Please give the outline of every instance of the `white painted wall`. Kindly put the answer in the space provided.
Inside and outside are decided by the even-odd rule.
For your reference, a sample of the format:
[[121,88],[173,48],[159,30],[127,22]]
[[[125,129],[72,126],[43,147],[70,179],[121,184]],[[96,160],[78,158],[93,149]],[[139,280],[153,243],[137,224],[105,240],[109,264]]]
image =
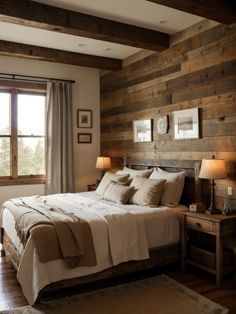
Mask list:
[[[74,119],[73,118],[74,132],[74,151],[75,173],[75,183],[76,191],[85,191],[87,188],[87,184],[95,183],[100,174],[95,168],[96,157],[100,155],[100,97],[99,74],[99,70],[95,69],[55,63],[40,61],[27,60],[19,58],[13,58],[1,56],[0,59],[0,72],[5,73],[12,73],[16,74],[42,76],[54,78],[75,80],[73,87]],[[39,194],[40,195],[44,194],[44,185],[27,185],[23,186],[10,186],[0,187],[0,206],[3,201],[13,197]],[[76,120],[77,110],[78,108],[87,109],[91,109],[93,113],[93,124],[92,129],[78,129]],[[78,131],[84,132],[85,130],[92,133],[92,144],[77,144],[77,135]]]

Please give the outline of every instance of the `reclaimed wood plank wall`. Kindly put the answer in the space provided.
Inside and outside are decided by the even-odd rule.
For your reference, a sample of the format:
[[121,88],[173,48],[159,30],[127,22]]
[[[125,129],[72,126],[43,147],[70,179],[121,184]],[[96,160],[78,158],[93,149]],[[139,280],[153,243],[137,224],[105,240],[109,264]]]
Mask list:
[[[236,209],[236,24],[228,26],[205,20],[192,27],[171,36],[171,44],[170,48],[160,53],[140,53],[140,57],[134,55],[134,61],[130,58],[125,62],[122,70],[107,73],[101,77],[101,154],[116,157],[128,157],[138,159],[152,160],[165,159],[198,160],[209,158],[215,153],[217,159],[223,157],[226,161],[228,176],[227,180],[217,180],[216,193],[217,206],[222,207],[227,201]],[[200,140],[173,140],[173,128],[172,111],[195,107],[200,108]],[[133,143],[132,120],[153,118],[153,141],[149,143]],[[162,115],[168,115],[169,121],[169,132],[164,135],[158,135],[156,127],[157,119]],[[227,196],[227,186],[233,187],[233,196]]]

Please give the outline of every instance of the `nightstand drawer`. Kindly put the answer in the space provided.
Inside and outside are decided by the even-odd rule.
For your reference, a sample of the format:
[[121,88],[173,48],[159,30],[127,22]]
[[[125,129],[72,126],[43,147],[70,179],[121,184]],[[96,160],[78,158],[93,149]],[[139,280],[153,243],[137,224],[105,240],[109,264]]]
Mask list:
[[213,222],[205,220],[187,216],[186,219],[186,226],[187,228],[208,233],[208,232],[214,234],[216,233],[216,224]]

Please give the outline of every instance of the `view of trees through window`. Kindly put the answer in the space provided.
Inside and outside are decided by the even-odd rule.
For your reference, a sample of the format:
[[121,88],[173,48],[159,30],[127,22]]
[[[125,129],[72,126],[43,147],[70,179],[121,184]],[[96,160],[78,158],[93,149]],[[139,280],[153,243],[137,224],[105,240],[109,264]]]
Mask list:
[[[17,173],[18,176],[26,175],[41,175],[45,173],[45,110],[45,95],[39,94],[34,94],[18,93],[16,97],[16,109],[14,109],[11,92],[0,92],[0,176],[11,176],[14,165],[14,160],[18,170]],[[13,112],[16,112],[16,117],[13,117]],[[15,151],[17,152],[15,155],[13,147],[16,147]]]

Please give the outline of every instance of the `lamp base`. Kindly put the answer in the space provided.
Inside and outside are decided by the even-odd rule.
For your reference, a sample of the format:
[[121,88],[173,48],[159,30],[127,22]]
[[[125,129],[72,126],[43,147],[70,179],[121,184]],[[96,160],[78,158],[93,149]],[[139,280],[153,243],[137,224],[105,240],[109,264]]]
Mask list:
[[210,215],[213,214],[222,214],[222,211],[220,209],[214,208],[215,209],[211,208],[208,208],[205,212],[205,213]]
[[209,208],[206,211],[206,213],[211,215],[212,214],[222,214],[221,210],[216,208],[215,205],[215,183],[213,178],[211,181],[211,200]]

